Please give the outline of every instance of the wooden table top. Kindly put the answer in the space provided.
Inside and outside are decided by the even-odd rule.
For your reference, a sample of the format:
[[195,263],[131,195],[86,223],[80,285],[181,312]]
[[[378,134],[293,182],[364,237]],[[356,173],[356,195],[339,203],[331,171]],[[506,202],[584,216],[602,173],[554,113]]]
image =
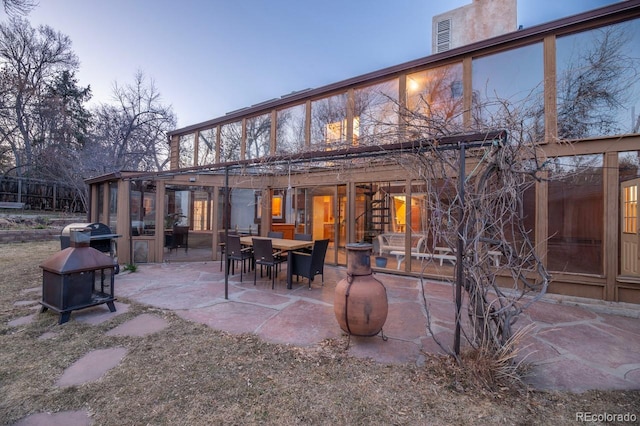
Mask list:
[[271,239],[272,243],[272,247],[275,249],[287,251],[295,250],[303,248],[312,247],[314,243],[313,241],[294,240],[290,239],[274,238],[263,237],[253,236],[244,236],[239,239],[243,245],[253,245],[253,238]]

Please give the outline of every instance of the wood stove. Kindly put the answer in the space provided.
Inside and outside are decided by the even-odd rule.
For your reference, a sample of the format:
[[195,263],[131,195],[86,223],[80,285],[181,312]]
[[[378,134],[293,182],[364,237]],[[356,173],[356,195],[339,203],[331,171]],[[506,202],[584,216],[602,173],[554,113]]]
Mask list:
[[70,234],[70,247],[64,249],[43,262],[40,266],[43,270],[41,313],[50,309],[60,314],[59,325],[69,321],[71,311],[106,303],[111,312],[115,312],[114,282],[115,266],[110,255],[103,253],[89,245],[91,233],[89,229],[71,229]]

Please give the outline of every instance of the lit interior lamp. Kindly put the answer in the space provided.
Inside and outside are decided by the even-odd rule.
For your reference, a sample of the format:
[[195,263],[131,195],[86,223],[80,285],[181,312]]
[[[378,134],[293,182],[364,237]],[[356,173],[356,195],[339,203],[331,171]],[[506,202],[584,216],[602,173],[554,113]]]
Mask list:
[[408,90],[411,92],[417,92],[420,88],[420,84],[415,80],[411,78],[408,78]]

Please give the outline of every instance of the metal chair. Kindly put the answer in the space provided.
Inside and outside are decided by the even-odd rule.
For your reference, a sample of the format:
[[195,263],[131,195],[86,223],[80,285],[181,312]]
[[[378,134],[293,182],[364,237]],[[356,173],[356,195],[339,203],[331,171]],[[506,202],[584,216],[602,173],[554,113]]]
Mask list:
[[275,289],[275,278],[277,274],[277,266],[287,261],[286,257],[282,257],[282,252],[273,252],[272,240],[263,238],[253,238],[253,248],[255,264],[254,273],[254,285],[256,285],[257,267],[260,264],[261,274],[262,278],[262,267],[266,265],[268,274],[272,277],[272,289]]
[[324,285],[324,261],[329,242],[328,238],[323,240],[315,240],[311,253],[296,251],[292,252],[292,262],[290,266],[292,269],[292,275],[296,275],[296,282],[301,276],[309,279],[309,290],[311,290],[311,283],[316,275],[321,275],[322,279],[322,285]]
[[240,236],[236,235],[228,235],[228,246],[225,248],[227,252],[227,271],[231,265],[232,269],[232,274],[235,274],[235,263],[239,261],[242,262],[240,270],[240,280],[242,283],[242,274],[245,269],[247,260],[250,260],[250,268],[253,263],[253,259],[254,257],[252,247],[247,247],[243,248],[240,241]]
[[282,232],[274,231],[270,231],[267,236],[270,238],[278,238],[282,239],[284,237],[284,233]]

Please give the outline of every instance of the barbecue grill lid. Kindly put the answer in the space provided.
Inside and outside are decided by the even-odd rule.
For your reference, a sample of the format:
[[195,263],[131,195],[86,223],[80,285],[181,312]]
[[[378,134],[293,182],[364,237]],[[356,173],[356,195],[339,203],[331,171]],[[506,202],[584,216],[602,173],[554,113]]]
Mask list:
[[61,232],[61,236],[69,236],[72,229],[84,229],[88,228],[91,232],[91,236],[111,234],[111,231],[110,227],[103,223],[98,222],[94,223],[73,223],[69,224],[63,228]]
[[112,258],[107,254],[103,253],[92,247],[68,247],[58,252],[43,262],[40,266],[43,270],[59,274],[67,274],[86,271],[109,268],[116,268]]

